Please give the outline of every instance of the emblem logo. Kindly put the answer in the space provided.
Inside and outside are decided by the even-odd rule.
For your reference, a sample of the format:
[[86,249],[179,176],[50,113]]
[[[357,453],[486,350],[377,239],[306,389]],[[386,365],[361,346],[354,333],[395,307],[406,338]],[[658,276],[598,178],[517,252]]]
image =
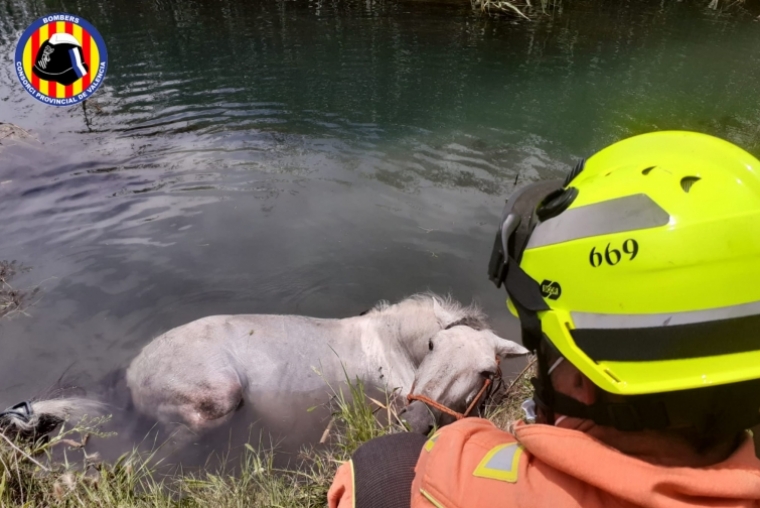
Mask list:
[[544,280],[541,284],[541,292],[544,297],[554,300],[556,300],[560,297],[562,292],[561,287],[559,283],[547,280]]
[[61,13],[48,15],[38,19],[23,33],[17,44],[15,55],[15,72],[25,90],[36,99],[43,103],[55,106],[72,106],[89,98],[101,85],[107,69],[108,58],[105,43],[96,29],[83,18]]

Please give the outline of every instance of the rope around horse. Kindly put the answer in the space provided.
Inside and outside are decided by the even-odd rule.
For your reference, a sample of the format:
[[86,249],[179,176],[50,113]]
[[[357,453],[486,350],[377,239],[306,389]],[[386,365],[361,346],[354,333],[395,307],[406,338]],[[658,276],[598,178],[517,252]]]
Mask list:
[[[464,413],[460,413],[424,395],[411,393],[407,395],[407,402],[410,403],[416,399],[436,409],[453,417],[457,420],[460,420],[467,417],[478,404],[482,397],[484,403],[487,398],[483,396],[489,388],[493,386],[493,378],[487,378],[486,378],[481,388]],[[494,378],[498,377],[501,382],[500,360],[497,356],[496,361],[496,372]]]

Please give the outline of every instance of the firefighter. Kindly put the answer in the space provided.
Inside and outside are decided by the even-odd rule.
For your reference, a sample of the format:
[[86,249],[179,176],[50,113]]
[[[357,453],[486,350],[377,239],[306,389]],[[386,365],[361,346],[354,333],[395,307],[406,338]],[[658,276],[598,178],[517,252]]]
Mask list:
[[672,131],[644,134],[615,143],[578,164],[564,181],[537,182],[511,195],[502,216],[489,265],[489,278],[507,291],[509,309],[520,318],[524,345],[537,354],[533,399],[524,404],[527,416],[507,432],[480,418],[466,418],[439,430],[428,439],[406,434],[386,436],[366,443],[339,470],[328,495],[330,508],[471,507],[760,507],[760,466],[748,428],[760,423],[760,161],[735,145],[704,134]]

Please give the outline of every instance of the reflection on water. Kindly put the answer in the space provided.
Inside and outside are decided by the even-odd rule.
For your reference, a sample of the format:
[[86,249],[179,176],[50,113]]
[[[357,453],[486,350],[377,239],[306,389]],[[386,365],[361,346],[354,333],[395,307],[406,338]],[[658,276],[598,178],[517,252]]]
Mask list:
[[[428,289],[482,302],[499,332],[515,334],[515,323],[503,308],[503,294],[492,288],[484,275],[496,217],[505,193],[520,183],[562,175],[575,160],[619,138],[653,129],[686,128],[725,136],[757,154],[760,150],[760,25],[739,6],[719,13],[689,2],[637,2],[566,1],[535,24],[490,20],[470,11],[469,2],[443,4],[397,0],[284,2],[131,0],[60,2],[0,0],[0,122],[14,122],[36,134],[42,146],[18,145],[0,153],[0,259],[19,259],[34,269],[18,278],[21,286],[42,286],[41,297],[25,316],[1,323],[0,398],[6,404],[45,390],[65,371],[87,387],[115,368],[125,366],[148,340],[173,326],[213,313],[270,312],[347,317],[378,301]],[[23,29],[38,15],[67,9],[87,18],[102,32],[110,52],[109,72],[102,90],[84,106],[58,110],[38,103],[23,92],[12,70],[13,45]]]

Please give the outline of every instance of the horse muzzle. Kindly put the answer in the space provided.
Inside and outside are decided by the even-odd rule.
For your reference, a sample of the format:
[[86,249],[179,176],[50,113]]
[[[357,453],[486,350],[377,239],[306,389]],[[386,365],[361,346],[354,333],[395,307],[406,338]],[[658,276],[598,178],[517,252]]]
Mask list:
[[409,426],[411,432],[426,435],[432,431],[436,423],[436,416],[433,410],[427,406],[423,401],[415,400],[403,408],[399,414],[399,418]]

